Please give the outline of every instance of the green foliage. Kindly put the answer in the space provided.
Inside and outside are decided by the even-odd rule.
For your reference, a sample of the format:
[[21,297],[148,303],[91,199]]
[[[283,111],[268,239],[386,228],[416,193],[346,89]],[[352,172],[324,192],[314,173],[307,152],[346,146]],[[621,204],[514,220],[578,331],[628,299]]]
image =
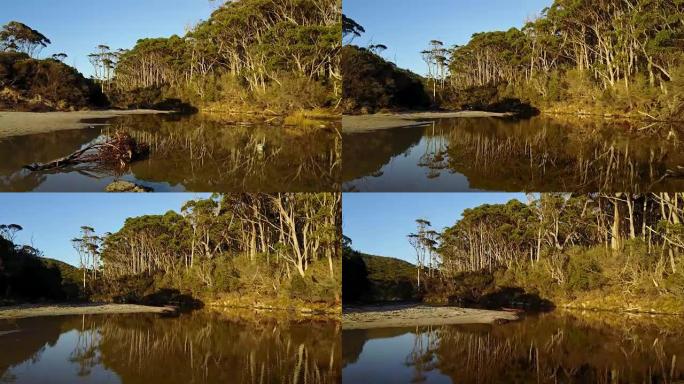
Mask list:
[[25,53],[30,56],[33,56],[39,48],[47,47],[47,45],[52,43],[49,39],[39,32],[22,23],[15,21],[11,21],[0,30],[0,50],[5,51],[16,51]]
[[159,88],[163,97],[214,109],[240,111],[250,108],[261,111],[282,112],[309,108],[334,107],[339,97],[339,73],[337,56],[341,38],[341,17],[336,0],[299,0],[286,6],[274,0],[244,0],[237,2],[227,2],[218,8],[209,19],[200,23],[184,36],[139,40],[134,48],[121,53],[116,64],[113,94],[123,94],[114,100],[127,104],[126,94],[131,92],[146,99],[138,99],[137,104],[158,104],[158,95],[137,89]]
[[607,283],[607,278],[604,276],[599,256],[596,252],[588,252],[582,249],[573,249],[568,253],[567,272],[567,282],[566,287],[571,291],[588,291],[602,288]]
[[[473,295],[467,295],[467,287],[478,286],[476,282],[466,282],[462,277],[463,272],[494,275],[493,287],[522,289],[525,294],[538,295],[540,299],[572,300],[582,297],[598,297],[602,294],[613,297],[638,297],[677,298],[684,292],[682,276],[682,239],[684,235],[681,212],[682,200],[680,194],[603,194],[573,195],[544,192],[526,204],[514,200],[506,204],[484,205],[465,210],[460,220],[441,234],[439,250],[443,279],[427,284],[426,297],[437,302],[453,301],[454,297],[463,302],[473,301]],[[501,297],[497,295],[491,296],[496,303]],[[493,292],[487,292],[478,303]]]
[[494,31],[474,34],[468,44],[451,48],[449,60],[451,88],[444,90],[442,97],[437,97],[448,107],[457,107],[465,101],[465,105],[478,106],[486,105],[494,96],[478,93],[478,87],[498,88],[497,98],[513,98],[552,111],[578,113],[641,115],[639,111],[663,118],[678,119],[681,115],[681,99],[675,99],[668,88],[677,88],[683,60],[681,45],[684,27],[680,21],[684,15],[684,9],[679,2],[656,0],[629,2],[574,0],[555,0],[536,20],[528,22],[522,30]]

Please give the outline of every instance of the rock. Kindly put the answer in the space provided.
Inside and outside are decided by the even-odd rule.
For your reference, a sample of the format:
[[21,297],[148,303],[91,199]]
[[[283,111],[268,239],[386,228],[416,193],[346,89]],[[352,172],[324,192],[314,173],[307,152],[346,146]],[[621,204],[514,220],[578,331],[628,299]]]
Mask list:
[[147,192],[152,192],[154,189],[147,187],[130,182],[121,180],[117,180],[109,184],[105,189],[106,192],[134,192],[138,193]]

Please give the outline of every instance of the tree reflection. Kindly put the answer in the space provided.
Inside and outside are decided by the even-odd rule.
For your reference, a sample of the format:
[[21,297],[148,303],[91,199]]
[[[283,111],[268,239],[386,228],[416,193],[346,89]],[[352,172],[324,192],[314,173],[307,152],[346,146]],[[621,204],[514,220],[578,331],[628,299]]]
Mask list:
[[437,369],[459,383],[498,383],[504,378],[509,382],[532,383],[621,383],[652,382],[673,383],[684,378],[684,364],[681,360],[684,348],[680,342],[682,334],[681,324],[666,328],[661,323],[615,317],[611,319],[578,317],[547,314],[500,326],[457,326],[417,328],[414,333],[414,344],[407,358],[407,364],[414,368],[413,381],[424,381],[426,371]]
[[[75,364],[77,375],[92,380],[98,380],[96,369],[116,372],[122,383],[212,383],[216,382],[245,383],[337,383],[340,379],[340,322],[321,320],[295,320],[254,317],[250,319],[203,311],[199,311],[175,317],[160,317],[155,315],[62,316],[59,321],[62,332],[76,332],[75,337],[60,339],[60,343],[69,343],[54,351],[69,351],[63,362]],[[14,371],[9,368],[19,363],[30,364],[31,354],[17,360],[0,376],[5,380],[16,379],[21,382],[22,370]],[[74,370],[58,370],[63,373]]]

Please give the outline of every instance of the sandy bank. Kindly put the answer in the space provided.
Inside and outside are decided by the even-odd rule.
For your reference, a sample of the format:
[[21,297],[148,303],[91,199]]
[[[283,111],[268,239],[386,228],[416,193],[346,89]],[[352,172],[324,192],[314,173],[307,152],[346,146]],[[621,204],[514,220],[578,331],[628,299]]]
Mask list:
[[47,112],[43,113],[25,112],[6,112],[0,111],[0,138],[14,136],[18,136],[62,130],[86,128],[94,125],[82,122],[86,119],[110,118],[127,115],[154,114],[163,114],[170,113],[166,111],[146,110],[107,110],[105,111],[86,111],[64,112]]
[[432,124],[428,121],[424,119],[457,118],[496,117],[504,117],[511,114],[477,111],[461,111],[457,112],[426,112],[387,114],[359,115],[346,115],[342,117],[343,133],[355,133],[394,128],[418,126]]
[[57,304],[53,305],[28,305],[0,307],[0,319],[8,319],[47,316],[72,315],[91,314],[113,314],[136,313],[161,313],[172,312],[176,310],[174,307],[154,307],[141,305],[125,304]]
[[343,329],[363,329],[439,325],[462,324],[487,324],[502,321],[513,321],[518,319],[518,315],[511,312],[452,307],[435,307],[423,305],[393,305],[391,306],[384,306],[345,308],[343,314]]

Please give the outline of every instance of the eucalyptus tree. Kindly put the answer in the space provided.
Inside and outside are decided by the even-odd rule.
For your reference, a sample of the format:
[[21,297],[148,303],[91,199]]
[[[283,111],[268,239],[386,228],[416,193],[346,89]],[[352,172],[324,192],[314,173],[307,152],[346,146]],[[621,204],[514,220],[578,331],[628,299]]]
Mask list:
[[355,37],[360,37],[365,31],[364,27],[352,19],[346,16],[347,15],[342,15],[342,25],[343,37],[350,39],[345,42],[347,44],[351,44]]
[[100,257],[101,253],[100,247],[102,240],[102,238],[96,235],[94,228],[87,226],[81,226],[81,237],[71,239],[73,248],[74,248],[79,256],[79,265],[82,270],[83,275],[83,288],[86,289],[87,277],[89,272],[91,276],[91,281],[97,280],[97,272],[101,265]]
[[303,194],[293,193],[270,194],[260,193],[213,194],[210,198],[187,201],[179,213],[171,211],[163,215],[142,216],[127,219],[123,228],[107,237],[103,246],[104,269],[108,278],[115,279],[131,276],[166,276],[174,282],[192,278],[208,289],[228,289],[218,282],[236,278],[242,270],[250,271],[245,281],[268,281],[267,289],[275,289],[281,285],[281,279],[288,281],[296,277],[321,279],[325,276],[314,276],[310,266],[326,262],[330,280],[337,279],[334,266],[341,259],[340,226],[340,194],[322,193]]
[[4,25],[0,31],[0,48],[4,51],[10,50],[23,52],[34,58],[39,53],[41,49],[46,47],[52,42],[48,38],[41,33],[22,23],[16,21],[12,21],[5,25]]
[[281,85],[291,77],[324,83],[339,79],[339,60],[337,56],[341,45],[339,0],[287,0],[283,1],[265,0],[245,0],[237,2],[227,2],[219,7],[208,20],[197,24],[184,36],[140,40],[133,49],[123,54],[114,72],[118,88],[129,90],[140,88],[169,86],[174,90],[190,89],[204,99],[210,91],[206,87],[215,87],[217,78],[237,80],[237,84],[245,84],[250,92],[265,92],[269,85]]

